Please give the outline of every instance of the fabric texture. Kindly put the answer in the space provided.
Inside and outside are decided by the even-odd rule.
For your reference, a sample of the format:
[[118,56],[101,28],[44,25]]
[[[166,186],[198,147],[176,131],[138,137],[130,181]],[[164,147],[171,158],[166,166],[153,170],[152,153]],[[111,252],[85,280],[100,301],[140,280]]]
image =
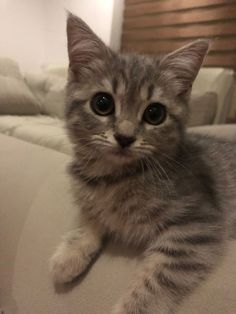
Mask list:
[[43,69],[44,73],[51,75],[56,75],[61,77],[66,78],[68,73],[68,64],[62,65],[54,65],[56,64],[52,65],[50,64],[48,65],[42,66],[42,71]]
[[32,143],[36,144],[59,151],[64,153],[71,154],[72,152],[70,143],[66,134],[66,131],[64,127],[64,122],[60,119],[44,115],[30,116],[23,116],[5,115],[0,117],[0,133],[15,137],[26,141]]
[[233,94],[235,81],[234,76],[234,72],[232,69],[218,68],[209,68],[205,67],[201,68],[193,85],[192,89],[194,93],[204,94],[206,92],[213,92],[217,94],[217,99],[218,101],[216,114],[214,120],[214,124],[225,123],[231,108]]
[[200,134],[205,135],[213,136],[218,138],[227,139],[236,142],[236,125],[234,124],[227,124],[225,125],[218,125],[204,126],[192,127],[187,130],[190,132],[192,132]]
[[46,90],[44,102],[43,107],[43,112],[44,112],[52,116],[55,116],[62,119],[64,118],[64,114],[65,94],[65,88],[66,82],[65,78],[57,75],[51,75],[47,77],[45,87],[46,85]]
[[18,66],[14,61],[9,59],[1,58],[0,61],[0,114],[8,114],[27,115],[31,115],[40,113],[40,108],[38,103],[36,99],[33,95],[28,87],[25,83]]
[[[70,156],[60,153],[7,136],[0,135],[0,198],[1,202],[0,211],[0,252],[1,256],[0,271],[0,304],[4,313],[21,314],[31,313],[36,314],[100,314],[111,313],[111,308],[124,293],[134,277],[138,267],[138,253],[115,244],[110,244],[92,266],[87,274],[72,284],[54,289],[48,269],[48,261],[58,243],[65,232],[75,225],[77,209],[74,204],[70,191],[70,181],[65,169],[70,161]],[[179,309],[178,314],[231,314],[236,313],[236,300],[235,296],[236,286],[236,241],[231,241],[229,245],[226,256],[216,271],[210,275],[209,279],[191,295]],[[148,314],[157,314],[154,303]]]
[[40,104],[41,110],[42,112],[42,107],[44,102],[46,85],[46,78],[45,74],[41,71],[36,73],[32,72],[26,72],[24,78],[27,85],[35,97],[36,97]]
[[18,64],[13,60],[8,58],[0,58],[0,74],[4,76],[9,76],[13,78],[19,79],[23,79],[22,78]]
[[205,125],[211,125],[213,122],[216,114],[217,106],[217,94],[212,92],[207,92],[203,94],[193,93],[191,96],[189,104],[190,112],[190,114],[188,124],[189,127]]
[[40,103],[41,107],[41,112],[48,115],[57,117],[63,119],[64,117],[65,92],[66,80],[67,76],[65,67],[48,67],[42,69],[38,72],[34,73],[33,72],[29,72],[25,74],[25,79],[30,89]]

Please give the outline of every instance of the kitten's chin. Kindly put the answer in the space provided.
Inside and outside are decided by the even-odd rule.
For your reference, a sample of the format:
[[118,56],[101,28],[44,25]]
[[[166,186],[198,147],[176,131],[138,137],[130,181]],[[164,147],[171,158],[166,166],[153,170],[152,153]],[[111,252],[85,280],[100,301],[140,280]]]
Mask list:
[[114,164],[121,163],[119,164],[129,163],[137,159],[134,154],[130,149],[123,149],[118,147],[110,149],[107,153],[106,151],[106,158],[111,162],[116,163]]

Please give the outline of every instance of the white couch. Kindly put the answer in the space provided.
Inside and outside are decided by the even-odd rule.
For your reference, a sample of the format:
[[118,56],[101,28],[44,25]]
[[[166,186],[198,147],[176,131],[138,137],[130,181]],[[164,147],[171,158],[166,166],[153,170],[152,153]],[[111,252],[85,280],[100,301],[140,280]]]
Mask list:
[[193,91],[197,91],[199,94],[206,92],[213,92],[217,94],[218,103],[216,113],[214,119],[213,124],[221,124],[225,123],[232,106],[236,104],[236,99],[234,104],[232,99],[234,92],[235,86],[235,82],[234,71],[230,69],[218,68],[202,68],[199,73],[194,83],[193,87]]

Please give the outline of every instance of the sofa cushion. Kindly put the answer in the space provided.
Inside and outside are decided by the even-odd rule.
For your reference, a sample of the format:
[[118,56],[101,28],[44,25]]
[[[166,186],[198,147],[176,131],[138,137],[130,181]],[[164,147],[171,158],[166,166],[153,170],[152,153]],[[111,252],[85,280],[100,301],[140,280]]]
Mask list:
[[49,64],[41,67],[46,74],[51,75],[56,75],[61,77],[66,78],[68,73],[68,64],[62,65]]
[[192,93],[189,104],[190,113],[189,117],[188,124],[189,127],[205,125],[209,125],[213,123],[216,114],[217,106],[217,94],[212,92],[207,92],[202,94],[196,93]]
[[43,105],[43,112],[52,116],[55,116],[62,119],[64,118],[65,93],[65,90],[66,80],[64,77],[56,75],[51,75],[47,77],[45,87],[46,87],[45,92],[45,97]]
[[234,124],[228,124],[224,125],[216,125],[206,126],[192,127],[188,129],[189,132],[198,133],[198,134],[207,135],[223,139],[234,141],[236,141],[236,125]]
[[24,79],[27,85],[33,94],[37,99],[40,104],[41,110],[42,112],[42,106],[44,101],[45,93],[46,76],[45,75],[42,71],[38,72],[26,72],[24,76]]
[[7,77],[9,76],[10,77],[18,79],[22,79],[22,74],[21,76],[20,70],[18,65],[14,60],[7,58],[0,58],[0,74]]
[[56,68],[45,68],[40,71],[35,73],[31,72],[25,73],[25,79],[30,89],[40,103],[41,107],[41,112],[48,115],[57,117],[63,119],[64,117],[65,92],[66,80],[66,68],[64,67],[60,68]]
[[205,67],[201,68],[195,81],[193,85],[193,92],[201,93],[202,94],[206,92],[215,92],[217,95],[217,99],[218,101],[216,114],[214,120],[214,124],[221,123],[225,123],[227,117],[230,110],[231,102],[233,94],[235,80],[234,77],[234,73],[233,69],[219,68],[210,68]]
[[25,83],[23,78],[20,73],[18,65],[12,60],[1,58],[0,61],[0,114],[6,114],[29,115],[36,114],[40,113],[40,107],[36,99],[31,92],[28,87]]
[[0,132],[4,134],[8,135],[36,144],[56,150],[64,153],[71,154],[71,145],[68,140],[64,126],[64,122],[59,119],[44,115],[30,116],[20,116],[6,115],[4,116],[0,116]]

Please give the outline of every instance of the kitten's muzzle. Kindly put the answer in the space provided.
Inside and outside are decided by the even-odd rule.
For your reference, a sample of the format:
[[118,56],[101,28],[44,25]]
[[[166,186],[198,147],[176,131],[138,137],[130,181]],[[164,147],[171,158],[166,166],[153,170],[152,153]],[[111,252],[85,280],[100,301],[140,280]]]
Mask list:
[[120,147],[124,148],[128,147],[133,143],[134,143],[136,139],[135,137],[127,136],[123,135],[118,133],[119,134],[114,134],[114,138],[115,138]]

